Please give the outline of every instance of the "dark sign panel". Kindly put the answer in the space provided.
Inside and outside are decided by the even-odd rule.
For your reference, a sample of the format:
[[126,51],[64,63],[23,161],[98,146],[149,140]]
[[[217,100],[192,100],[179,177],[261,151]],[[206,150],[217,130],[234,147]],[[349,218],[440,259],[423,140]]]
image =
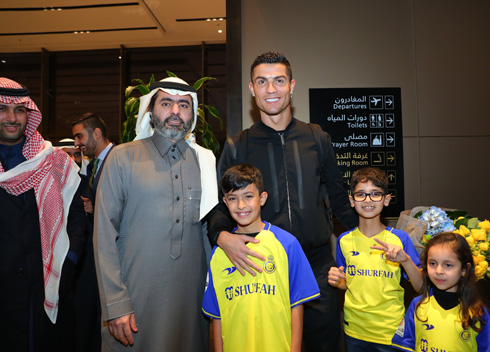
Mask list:
[[324,89],[309,89],[310,109],[310,122],[319,124],[331,136],[338,164],[342,172],[346,187],[350,190],[350,180],[353,172],[363,167],[371,166],[380,168],[387,174],[389,181],[389,193],[393,196],[390,206],[385,209],[382,215],[386,217],[397,217],[404,208],[403,155],[403,144],[401,106],[401,93],[400,88],[324,88]]

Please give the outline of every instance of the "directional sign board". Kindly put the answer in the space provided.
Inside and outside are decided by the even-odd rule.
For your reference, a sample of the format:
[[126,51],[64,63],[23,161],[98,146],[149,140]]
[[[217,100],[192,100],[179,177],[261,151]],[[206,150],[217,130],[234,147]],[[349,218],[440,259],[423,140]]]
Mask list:
[[383,212],[383,217],[397,217],[404,208],[403,155],[403,144],[401,106],[401,88],[321,88],[323,89],[309,89],[310,109],[310,122],[319,124],[324,130],[330,134],[336,154],[337,162],[342,172],[345,186],[350,191],[350,180],[354,171],[363,167],[371,166],[380,168],[387,174],[389,181],[389,192],[392,198],[390,205]]

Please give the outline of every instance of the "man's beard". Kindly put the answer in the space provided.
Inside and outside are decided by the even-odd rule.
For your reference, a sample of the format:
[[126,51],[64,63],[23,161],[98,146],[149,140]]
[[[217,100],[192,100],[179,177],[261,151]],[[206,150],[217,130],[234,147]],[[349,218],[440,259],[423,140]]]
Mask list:
[[[179,116],[171,116],[160,122],[155,125],[155,131],[162,136],[167,139],[173,141],[177,141],[183,139],[187,135],[191,128],[192,120],[189,120],[186,124]],[[173,126],[167,127],[166,125],[169,120],[178,120],[181,122],[181,126]]]
[[[5,123],[1,123],[0,134],[0,140],[3,140],[12,143],[16,143],[21,141],[24,137],[24,133],[26,129],[27,124],[26,123],[23,127],[21,123],[9,122],[3,122]],[[19,127],[17,133],[13,135],[8,133],[9,132],[4,131],[4,126],[15,126]]]

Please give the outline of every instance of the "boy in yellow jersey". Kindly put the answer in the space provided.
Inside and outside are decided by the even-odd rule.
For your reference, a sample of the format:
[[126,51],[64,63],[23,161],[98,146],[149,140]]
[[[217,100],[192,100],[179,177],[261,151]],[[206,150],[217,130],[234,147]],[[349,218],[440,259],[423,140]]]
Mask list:
[[392,351],[391,340],[404,314],[404,290],[400,285],[402,274],[410,279],[415,290],[419,291],[423,282],[422,275],[419,269],[419,256],[406,232],[383,225],[380,218],[384,206],[388,206],[391,198],[387,192],[388,180],[384,172],[376,168],[369,167],[358,170],[353,174],[351,182],[352,194],[350,198],[351,205],[359,215],[359,226],[339,236],[337,243],[337,267],[331,267],[328,278],[329,284],[346,290],[344,308],[344,321],[345,343],[347,352],[360,351]]
[[221,179],[220,185],[224,195],[223,199],[237,225],[233,232],[238,236],[242,235],[253,236],[261,241],[257,243],[248,243],[247,246],[265,256],[265,262],[253,258],[256,264],[262,267],[263,271],[255,276],[249,275],[241,276],[220,247],[215,247],[211,255],[209,270],[209,283],[203,299],[203,313],[213,319],[215,351],[301,351],[301,344],[303,321],[303,309],[302,304],[320,296],[319,289],[308,261],[297,239],[287,232],[267,222],[261,220],[260,212],[267,199],[267,194],[264,190],[262,176],[257,168],[248,164],[239,164],[228,169]]

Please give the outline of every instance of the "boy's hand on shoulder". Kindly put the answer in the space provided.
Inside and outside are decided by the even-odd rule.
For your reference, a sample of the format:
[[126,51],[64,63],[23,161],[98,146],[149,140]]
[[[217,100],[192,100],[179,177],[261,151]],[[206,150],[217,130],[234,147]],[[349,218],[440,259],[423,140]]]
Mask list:
[[372,246],[369,248],[377,250],[381,250],[385,252],[386,259],[393,262],[403,263],[410,259],[410,258],[402,248],[397,245],[387,243],[377,238],[374,238],[375,241],[381,245],[377,246]]
[[232,234],[223,230],[219,235],[217,242],[219,247],[223,250],[231,262],[235,266],[242,276],[245,276],[245,270],[253,276],[256,276],[256,272],[262,273],[262,269],[249,258],[249,255],[265,262],[265,257],[262,255],[246,246],[246,243],[250,242],[254,243],[258,243],[261,241],[254,237],[243,235]]
[[338,287],[341,285],[345,285],[346,281],[346,276],[344,271],[344,267],[340,266],[342,267],[336,268],[338,267],[331,267],[328,274],[328,282],[331,286]]

